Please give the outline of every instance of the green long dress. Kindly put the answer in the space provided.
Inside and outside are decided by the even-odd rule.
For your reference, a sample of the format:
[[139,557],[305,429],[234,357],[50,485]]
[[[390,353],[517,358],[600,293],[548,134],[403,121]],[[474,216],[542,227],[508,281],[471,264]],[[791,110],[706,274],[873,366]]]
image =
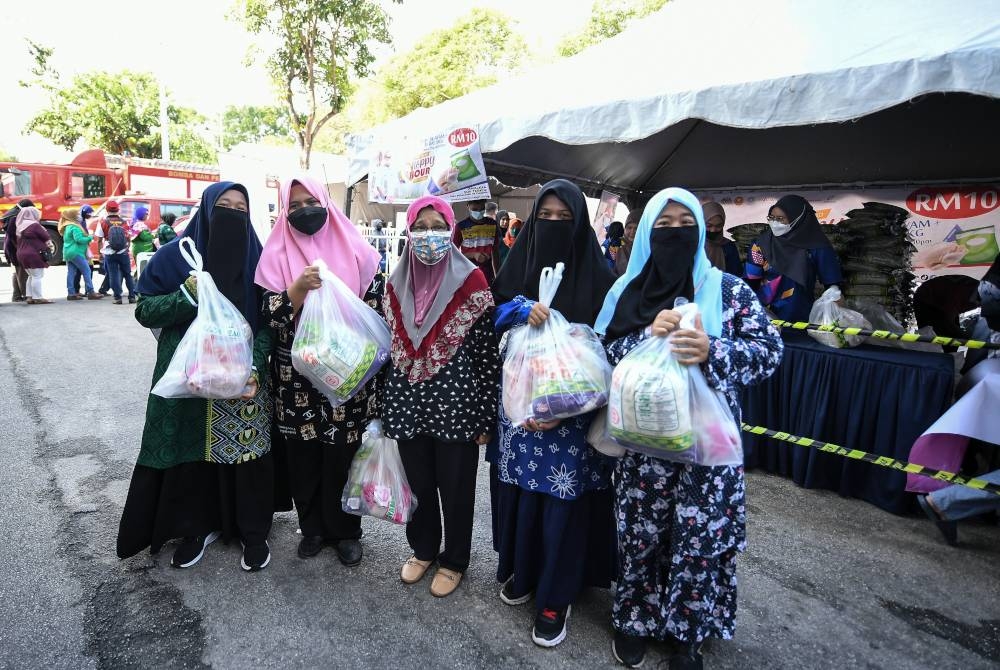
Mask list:
[[[261,544],[268,538],[275,509],[291,508],[283,499],[280,483],[286,464],[276,461],[271,451],[271,414],[273,405],[267,365],[275,338],[270,326],[262,318],[254,340],[253,359],[259,386],[252,400],[169,399],[150,394],[138,460],[132,476],[117,538],[117,555],[125,559],[149,547],[153,554],[173,538],[204,536],[213,531],[221,530],[223,543],[238,538],[249,544]],[[168,294],[139,297],[135,316],[143,326],[160,331],[152,383],[156,383],[164,373],[180,341],[198,312],[180,290]]]

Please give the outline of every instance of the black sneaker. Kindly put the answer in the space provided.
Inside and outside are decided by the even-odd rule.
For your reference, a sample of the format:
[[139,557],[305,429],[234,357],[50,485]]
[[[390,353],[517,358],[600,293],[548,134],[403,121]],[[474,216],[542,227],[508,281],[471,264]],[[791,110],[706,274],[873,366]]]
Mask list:
[[269,564],[271,557],[268,545],[266,541],[262,544],[249,545],[243,542],[243,554],[241,560],[241,566],[243,570],[251,572],[259,571],[263,569]]
[[123,304],[121,298],[117,298],[113,300],[113,304],[118,305],[119,305]]
[[565,639],[567,632],[567,622],[570,615],[571,606],[567,606],[565,610],[558,611],[546,608],[537,614],[532,632],[532,639],[535,644],[544,647],[555,647]]
[[130,295],[128,298],[128,303],[131,304],[136,304],[136,302],[137,302],[135,297]]
[[638,668],[643,665],[646,652],[646,638],[626,634],[616,630],[612,644],[612,649],[614,657],[622,664],[630,668]]
[[188,568],[200,561],[204,553],[205,548],[216,540],[220,534],[219,532],[213,532],[206,536],[190,537],[184,538],[182,542],[175,551],[171,561],[171,565],[176,568]]
[[699,645],[685,644],[681,643],[678,647],[677,652],[669,659],[669,670],[703,670],[703,660]]
[[516,595],[514,592],[514,578],[512,576],[504,583],[500,591],[500,597],[501,601],[508,605],[513,606],[524,604],[532,598],[533,592],[529,592],[523,595]]
[[358,565],[361,561],[363,556],[363,550],[360,541],[356,539],[339,540],[335,546],[338,557],[342,564],[349,567]]
[[320,553],[326,543],[322,536],[306,536],[304,535],[299,543],[297,551],[299,557],[305,559],[314,557]]

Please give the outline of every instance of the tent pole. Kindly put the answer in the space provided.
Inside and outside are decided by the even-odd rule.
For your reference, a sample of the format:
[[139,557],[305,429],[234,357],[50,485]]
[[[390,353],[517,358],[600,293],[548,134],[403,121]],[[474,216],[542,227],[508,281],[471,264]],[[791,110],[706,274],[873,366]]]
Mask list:
[[345,216],[350,220],[351,213],[351,209],[353,197],[354,185],[349,185],[346,190],[344,209]]

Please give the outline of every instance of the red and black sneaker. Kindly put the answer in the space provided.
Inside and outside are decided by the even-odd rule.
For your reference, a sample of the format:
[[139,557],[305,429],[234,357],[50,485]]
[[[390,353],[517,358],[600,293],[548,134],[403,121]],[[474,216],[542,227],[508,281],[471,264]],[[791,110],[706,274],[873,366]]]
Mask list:
[[532,639],[535,644],[544,647],[555,647],[565,639],[567,632],[567,622],[570,615],[571,605],[562,610],[543,609],[536,617],[532,633]]

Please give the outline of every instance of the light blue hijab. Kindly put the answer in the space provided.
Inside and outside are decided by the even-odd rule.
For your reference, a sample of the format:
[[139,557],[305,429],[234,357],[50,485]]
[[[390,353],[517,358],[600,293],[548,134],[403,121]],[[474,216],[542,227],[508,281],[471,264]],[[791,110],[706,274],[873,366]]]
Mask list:
[[666,205],[672,201],[684,205],[694,214],[699,230],[699,238],[693,271],[693,281],[695,289],[694,301],[699,308],[705,333],[717,337],[721,335],[722,325],[722,271],[712,266],[704,250],[706,231],[703,210],[697,197],[685,189],[673,187],[665,189],[657,193],[646,206],[638,226],[630,257],[625,274],[616,281],[608,293],[595,323],[595,330],[603,336],[613,317],[620,297],[630,282],[640,274],[651,254],[650,241],[653,225]]

